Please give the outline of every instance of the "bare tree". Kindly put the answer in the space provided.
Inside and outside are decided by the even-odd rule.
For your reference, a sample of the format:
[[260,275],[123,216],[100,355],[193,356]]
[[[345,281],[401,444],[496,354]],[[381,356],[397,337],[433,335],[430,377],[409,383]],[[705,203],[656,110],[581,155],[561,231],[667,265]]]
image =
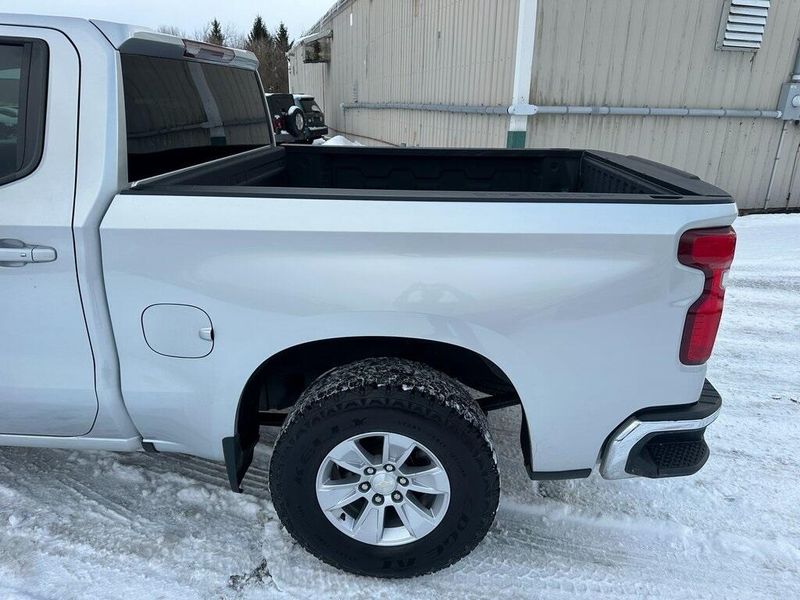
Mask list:
[[246,36],[234,26],[230,24],[226,24],[223,29],[223,35],[226,45],[231,47],[244,49],[247,43]]
[[182,30],[175,26],[165,25],[161,25],[157,28],[159,32],[183,38],[186,38],[186,33]]

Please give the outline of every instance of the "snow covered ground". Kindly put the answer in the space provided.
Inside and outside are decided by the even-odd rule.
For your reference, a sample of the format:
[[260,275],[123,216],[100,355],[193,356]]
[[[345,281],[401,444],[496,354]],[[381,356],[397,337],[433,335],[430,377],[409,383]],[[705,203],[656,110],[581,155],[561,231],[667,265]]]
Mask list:
[[341,135],[336,135],[328,139],[320,138],[313,141],[312,145],[344,146],[362,146],[364,145],[356,141],[353,141],[346,137]]
[[558,598],[800,598],[800,231],[800,215],[750,216],[737,221],[739,244],[730,283],[723,325],[708,374],[725,398],[723,414],[707,435],[713,455],[698,476],[681,479],[606,482],[595,475],[582,481],[530,484],[525,475],[517,443],[519,415],[513,408],[491,415],[493,434],[499,446],[504,489],[496,522],[485,541],[467,559],[440,573],[409,581],[383,581],[342,574],[311,557],[293,543],[276,519],[267,491],[269,444],[263,445],[246,481],[247,494],[229,493],[221,465],[180,456],[0,448],[0,599],[11,598],[328,598],[535,597]]

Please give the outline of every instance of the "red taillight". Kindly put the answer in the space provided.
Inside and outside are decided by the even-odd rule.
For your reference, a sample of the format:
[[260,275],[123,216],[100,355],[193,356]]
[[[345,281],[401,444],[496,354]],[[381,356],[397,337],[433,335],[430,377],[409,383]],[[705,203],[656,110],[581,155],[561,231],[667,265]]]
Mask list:
[[279,132],[285,129],[284,124],[283,118],[281,115],[277,115],[273,117],[273,125],[275,132]]
[[685,323],[680,351],[681,362],[688,365],[697,365],[706,362],[711,354],[717,333],[722,313],[725,292],[723,277],[730,267],[733,259],[736,241],[736,233],[731,227],[690,230],[683,234],[680,240],[678,250],[678,259],[681,264],[702,270],[705,276],[704,289],[699,299],[689,308]]

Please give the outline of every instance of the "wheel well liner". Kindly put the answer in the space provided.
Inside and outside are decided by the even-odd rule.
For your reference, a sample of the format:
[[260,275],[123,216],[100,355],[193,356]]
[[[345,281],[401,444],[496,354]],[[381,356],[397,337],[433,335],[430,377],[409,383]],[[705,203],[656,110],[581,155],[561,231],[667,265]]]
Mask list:
[[365,358],[385,356],[409,359],[426,364],[460,381],[473,389],[489,394],[506,393],[515,389],[503,371],[492,362],[478,353],[460,346],[442,342],[414,338],[392,337],[350,337],[324,339],[301,344],[284,349],[266,360],[254,371],[244,388],[241,398],[258,396],[257,407],[261,410],[272,410],[288,408],[294,404],[304,389],[320,375],[329,369]]

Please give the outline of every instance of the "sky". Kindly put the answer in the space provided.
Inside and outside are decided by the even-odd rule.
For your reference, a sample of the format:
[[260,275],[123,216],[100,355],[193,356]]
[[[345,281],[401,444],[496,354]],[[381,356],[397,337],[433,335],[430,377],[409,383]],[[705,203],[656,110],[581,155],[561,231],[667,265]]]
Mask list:
[[202,30],[211,19],[217,18],[224,27],[230,25],[243,32],[249,29],[256,14],[261,14],[269,29],[274,30],[282,20],[289,30],[290,39],[299,37],[329,9],[335,0],[188,0],[184,2],[172,0],[130,0],[122,2],[110,0],[13,0],[0,0],[0,13],[27,13],[95,18],[157,28],[163,24],[177,27],[190,36]]

